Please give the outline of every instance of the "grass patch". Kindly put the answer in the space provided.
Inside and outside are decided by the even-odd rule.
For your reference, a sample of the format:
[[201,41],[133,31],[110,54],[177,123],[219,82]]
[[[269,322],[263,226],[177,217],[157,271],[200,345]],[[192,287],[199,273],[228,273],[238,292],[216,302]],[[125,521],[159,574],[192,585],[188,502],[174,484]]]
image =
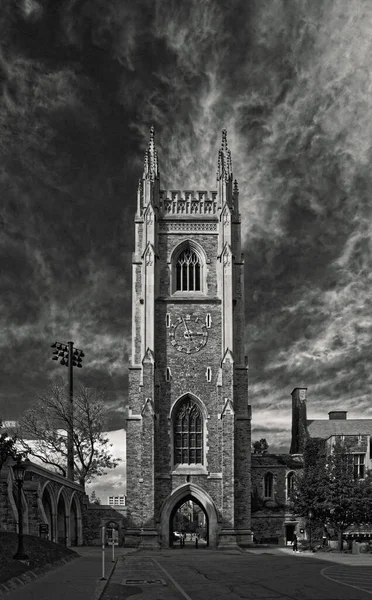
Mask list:
[[25,564],[19,560],[13,559],[13,555],[17,552],[18,538],[17,534],[9,532],[0,532],[0,583],[3,583],[12,578],[19,576],[23,573],[56,561],[71,555],[78,556],[76,552],[65,547],[65,546],[42,539],[35,536],[27,535],[24,536],[24,548],[29,557],[29,565]]

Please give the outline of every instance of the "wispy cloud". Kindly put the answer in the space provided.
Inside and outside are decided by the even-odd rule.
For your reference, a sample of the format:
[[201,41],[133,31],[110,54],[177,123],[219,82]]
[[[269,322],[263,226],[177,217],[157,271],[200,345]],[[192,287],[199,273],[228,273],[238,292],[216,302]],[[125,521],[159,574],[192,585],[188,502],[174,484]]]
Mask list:
[[127,367],[131,330],[131,259],[136,191],[150,124],[155,126],[163,188],[214,189],[220,130],[226,126],[239,186],[246,267],[246,346],[250,367],[250,393],[254,426],[268,427],[265,437],[284,444],[286,422],[290,431],[290,392],[298,385],[309,387],[309,412],[318,415],[337,404],[356,413],[359,405],[367,412],[371,383],[371,311],[369,299],[371,283],[371,90],[372,7],[361,0],[338,0],[325,4],[305,0],[289,3],[234,0],[228,3],[192,0],[182,4],[171,0],[131,2],[94,0],[88,3],[75,0],[56,6],[51,2],[7,0],[2,8],[1,30],[3,43],[0,59],[0,186],[1,190],[0,237],[2,301],[0,307],[1,417],[15,419],[62,368],[50,362],[50,343],[72,339],[86,353],[84,368],[75,375],[85,383],[106,388],[112,429],[124,425],[124,406],[127,401]]

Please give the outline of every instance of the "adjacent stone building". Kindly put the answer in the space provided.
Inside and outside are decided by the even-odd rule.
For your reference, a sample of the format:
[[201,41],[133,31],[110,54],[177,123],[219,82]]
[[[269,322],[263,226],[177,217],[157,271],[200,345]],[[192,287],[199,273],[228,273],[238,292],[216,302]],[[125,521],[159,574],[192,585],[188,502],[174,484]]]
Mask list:
[[[328,419],[307,419],[307,388],[295,388],[292,393],[292,434],[289,454],[278,454],[252,455],[252,488],[251,519],[255,542],[285,545],[291,542],[295,530],[300,539],[305,536],[305,518],[291,513],[288,501],[291,488],[296,473],[303,468],[303,452],[308,438],[323,439],[330,453],[336,441],[344,442],[348,453],[353,455],[354,478],[363,478],[372,465],[371,437],[372,433],[372,419],[347,419],[347,410],[333,410],[328,413]],[[348,527],[346,538],[371,539],[372,531],[369,526],[363,529]]]
[[224,130],[218,155],[217,190],[162,191],[153,128],[138,191],[133,262],[132,349],[129,371],[129,409],[127,425],[127,502],[130,525],[126,540],[152,547],[168,547],[172,542],[171,528],[174,513],[187,500],[193,500],[206,514],[209,546],[219,548],[252,541],[250,516],[251,484],[250,426],[251,414],[248,402],[248,383],[247,360],[244,354],[244,265],[241,249],[241,231],[238,184],[233,179],[231,155]]

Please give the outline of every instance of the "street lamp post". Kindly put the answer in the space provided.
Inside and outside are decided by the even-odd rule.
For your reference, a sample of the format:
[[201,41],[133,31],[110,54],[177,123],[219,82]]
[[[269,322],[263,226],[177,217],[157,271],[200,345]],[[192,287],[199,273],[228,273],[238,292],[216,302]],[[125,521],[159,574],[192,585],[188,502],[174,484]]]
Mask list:
[[76,348],[74,350],[74,343],[70,341],[66,344],[68,345],[58,342],[54,342],[51,347],[54,349],[52,360],[60,360],[60,364],[68,367],[69,393],[69,413],[68,418],[69,420],[67,432],[67,476],[70,480],[74,481],[74,454],[73,431],[73,367],[82,368],[82,358],[84,357],[84,353],[80,350]]
[[309,541],[310,551],[312,551],[312,521],[313,514],[311,510],[310,509],[308,514],[309,518]]
[[13,467],[14,476],[17,482],[18,487],[17,491],[18,525],[18,546],[16,554],[12,558],[20,560],[28,560],[29,556],[25,553],[24,549],[23,540],[23,520],[22,497],[22,492],[25,470],[25,464],[21,462],[17,462]]

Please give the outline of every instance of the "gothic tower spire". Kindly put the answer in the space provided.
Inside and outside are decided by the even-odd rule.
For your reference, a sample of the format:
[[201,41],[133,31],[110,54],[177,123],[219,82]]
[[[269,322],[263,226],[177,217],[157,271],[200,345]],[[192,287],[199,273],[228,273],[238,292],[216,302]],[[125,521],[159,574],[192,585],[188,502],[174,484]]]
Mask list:
[[150,138],[146,152],[145,150],[144,162],[143,179],[150,179],[152,182],[159,178],[158,160],[157,156],[157,152],[155,144],[155,131],[153,126],[151,126],[150,131]]
[[223,128],[222,133],[222,138],[221,147],[218,154],[218,158],[217,181],[222,179],[227,182],[232,179],[232,165],[231,152],[228,147],[227,140],[227,130]]
[[235,191],[237,188],[237,182],[233,185],[232,159],[231,155],[231,151],[228,146],[227,139],[227,129],[222,129],[222,137],[221,146],[218,152],[218,156],[217,171],[216,175],[218,188],[219,204],[221,209],[227,203],[230,209],[234,211],[234,199],[236,196]]
[[138,215],[142,214],[144,209],[151,203],[154,207],[158,206],[159,198],[160,176],[157,152],[155,142],[155,131],[153,126],[151,126],[149,143],[144,155],[144,164],[142,178],[139,183],[138,190],[138,206],[137,211]]

